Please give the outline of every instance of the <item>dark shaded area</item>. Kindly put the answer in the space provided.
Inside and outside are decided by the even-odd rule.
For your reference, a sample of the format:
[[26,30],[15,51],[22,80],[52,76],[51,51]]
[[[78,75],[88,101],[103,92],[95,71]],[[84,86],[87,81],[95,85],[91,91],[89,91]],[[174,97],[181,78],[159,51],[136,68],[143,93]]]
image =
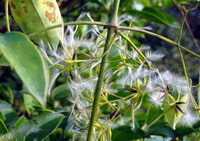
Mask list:
[[[155,37],[149,35],[145,35],[145,38],[141,38],[139,39],[141,43],[146,44],[151,46],[152,50],[160,52],[164,54],[165,56],[162,61],[161,61],[157,63],[157,67],[161,70],[170,70],[181,75],[183,75],[182,67],[177,48]],[[199,58],[195,57],[190,54],[186,52],[182,51],[185,61],[187,68],[188,73],[190,78],[192,78],[194,85],[198,84],[199,79],[198,76],[199,76],[198,71],[200,68],[200,63]],[[178,41],[179,32],[178,30],[164,25],[160,25],[153,23],[148,23],[148,26],[150,26],[153,28],[152,31],[170,39],[174,41]],[[200,41],[200,6],[199,8],[195,10],[190,12],[188,16],[188,22],[196,39],[199,45]],[[198,51],[194,44],[194,43],[186,26],[184,26],[184,29],[183,34],[181,40],[181,45],[197,53],[198,53]],[[180,13],[176,7],[172,7],[164,11],[175,17],[178,21],[182,22],[182,17]]]
[[[156,66],[161,70],[170,70],[181,75],[183,74],[178,52],[176,47],[174,47],[167,43],[159,39],[149,35],[145,35],[145,38],[138,38],[139,42],[143,44],[150,45],[153,51],[157,51],[166,55],[160,62],[157,62]],[[111,11],[106,10],[102,4],[101,8],[95,6],[96,1],[92,0],[58,0],[64,21],[72,21],[76,20],[79,15],[83,12],[89,12],[95,20],[101,20],[105,21],[108,18],[102,19],[99,12],[100,10],[102,15],[104,13],[108,13]],[[200,65],[199,58],[195,57],[190,54],[183,51],[184,56],[188,70],[189,75],[193,80],[196,85],[198,82],[198,69],[200,69]],[[147,22],[146,26],[151,26],[153,32],[160,34],[172,40],[176,41],[179,34],[179,31],[165,25],[158,24],[151,22]],[[7,83],[9,77],[9,81],[14,82],[7,85],[13,85],[15,90],[20,91],[22,87],[22,84],[19,78],[15,78],[17,75],[7,67],[1,67],[0,83]],[[189,13],[188,17],[188,21],[195,37],[198,41],[199,44],[200,40],[200,6],[199,8]],[[188,31],[185,26],[182,38],[181,44],[187,48],[195,52],[198,52],[193,43]],[[0,32],[5,34],[6,30],[6,26],[4,10],[4,5],[3,1],[0,5]],[[182,21],[182,17],[180,13],[177,8],[173,6],[163,11],[175,17],[178,21]],[[10,22],[12,30],[17,31],[21,31],[20,29],[14,21],[11,16]],[[127,5],[127,0],[121,2],[121,5]],[[121,13],[118,15],[123,15],[123,9],[119,9]],[[94,7],[87,7],[92,3]]]

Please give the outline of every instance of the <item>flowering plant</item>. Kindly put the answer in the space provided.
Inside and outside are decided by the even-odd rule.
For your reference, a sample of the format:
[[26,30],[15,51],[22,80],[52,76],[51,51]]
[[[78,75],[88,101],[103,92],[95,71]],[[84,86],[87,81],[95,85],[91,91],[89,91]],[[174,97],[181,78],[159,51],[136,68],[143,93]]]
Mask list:
[[[0,36],[0,50],[3,54],[4,64],[13,67],[19,76],[23,83],[23,88],[20,94],[23,96],[24,110],[23,116],[13,110],[11,105],[0,99],[0,126],[2,130],[0,140],[85,140],[89,141],[96,140],[134,140],[153,139],[157,140],[161,138],[178,139],[182,139],[185,135],[197,132],[199,131],[199,115],[200,117],[199,104],[194,97],[191,79],[189,78],[182,51],[189,53],[195,57],[200,57],[200,55],[186,48],[180,44],[184,25],[186,21],[188,13],[196,8],[187,9],[173,0],[172,1],[183,14],[183,18],[177,43],[163,36],[152,32],[150,27],[137,27],[133,26],[138,19],[126,14],[118,16],[120,0],[115,0],[111,3],[112,7],[111,16],[108,22],[103,22],[95,21],[89,13],[83,13],[78,17],[76,21],[64,23],[56,1],[52,0],[33,1],[35,0],[19,1],[10,0],[10,7],[14,18],[24,33],[18,32],[10,32],[8,12],[6,13],[7,17],[7,26],[8,32]],[[156,61],[162,60],[165,55],[160,52],[151,50],[150,46],[138,44],[138,41],[133,39],[134,35],[133,32],[145,34],[153,36],[165,41],[177,48],[183,68],[184,76],[177,75],[168,70],[164,71],[160,71],[156,65]],[[7,11],[9,1],[5,1]],[[82,29],[84,32],[80,33]]]

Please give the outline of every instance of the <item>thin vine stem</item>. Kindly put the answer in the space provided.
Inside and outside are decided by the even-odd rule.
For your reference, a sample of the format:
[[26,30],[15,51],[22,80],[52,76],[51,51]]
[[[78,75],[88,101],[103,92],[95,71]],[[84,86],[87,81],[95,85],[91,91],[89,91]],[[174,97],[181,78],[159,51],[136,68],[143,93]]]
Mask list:
[[[180,8],[182,11],[184,13],[182,22],[179,36],[177,42],[179,55],[181,60],[182,65],[184,74],[186,79],[188,82],[188,87],[190,87],[190,83],[189,82],[187,70],[186,65],[184,60],[183,55],[180,48],[181,39],[183,31],[184,25],[187,19],[188,14],[190,10],[186,10],[184,7],[180,7]],[[197,103],[195,99],[194,98],[194,97],[191,92],[190,90],[189,94],[192,102],[194,106],[197,111],[197,112],[200,117],[200,111],[198,110],[199,108]],[[176,3],[175,0],[174,3]]]
[[147,59],[143,54],[135,45],[127,36],[120,32],[117,33],[128,42],[139,55],[145,60],[149,68],[151,68],[150,64]]
[[186,67],[182,52],[181,51],[180,47],[181,39],[182,35],[185,22],[187,18],[188,12],[186,12],[183,19],[181,26],[180,32],[177,43],[178,47],[178,50],[180,57],[183,69],[184,74],[187,80],[188,80],[188,76]]
[[179,46],[180,48],[189,53],[197,57],[200,57],[200,55],[182,46],[177,44],[177,43],[165,37],[155,33],[145,30],[141,29],[137,29],[130,27],[119,26],[118,28],[122,30],[128,30],[142,33],[150,35],[156,37],[165,41],[177,47]]
[[[90,121],[87,137],[87,141],[92,141],[94,126],[94,124],[97,119],[99,106],[99,102],[101,94],[101,90],[102,84],[104,77],[104,73],[107,60],[109,53],[110,52],[106,53],[109,49],[112,44],[111,45],[113,38],[113,33],[115,32],[115,28],[109,28],[104,49],[104,54],[105,54],[102,59],[101,64],[100,71],[98,75],[98,79],[94,93],[94,101],[93,103],[91,116]],[[110,23],[116,25],[117,23],[117,19],[119,6],[120,0],[115,0],[114,3],[112,14],[110,21]]]
[[[186,28],[187,26],[188,32],[189,32],[192,39],[195,47],[196,47],[197,51],[200,52],[200,48],[196,39],[194,36],[193,32],[186,18],[185,22]],[[183,8],[182,9],[181,5],[178,4],[175,0],[171,0],[177,8],[184,19],[184,13],[185,15]],[[199,2],[195,7],[189,10],[188,12],[192,10],[196,10],[194,9],[198,8],[199,4]]]
[[95,25],[107,27],[108,26],[109,28],[111,24],[109,23],[94,21],[75,21],[77,22],[72,22],[64,23],[64,25],[63,24],[59,24],[45,28],[36,32],[34,32],[27,35],[30,37],[34,36],[42,32],[53,29],[58,28],[63,26],[67,26],[78,25]]
[[6,21],[7,31],[10,32],[12,30],[10,30],[9,17],[9,7],[8,9],[9,5],[9,0],[6,0],[5,3],[5,9],[6,17]]
[[[94,21],[80,21],[78,22],[73,22],[65,23],[64,22],[64,26],[77,25],[95,25],[102,26],[110,28],[114,28],[120,30],[127,30],[131,31],[138,32],[150,35],[156,37],[169,43],[177,47],[178,47],[177,43],[165,37],[155,33],[142,29],[132,27],[118,26],[114,25],[113,23],[109,23]],[[59,24],[57,25],[51,26],[43,29],[39,31],[29,34],[28,33],[28,37],[31,37],[36,35],[42,32],[56,28],[62,27],[63,25],[63,24]],[[179,46],[180,48],[185,51],[195,56],[200,58],[200,55],[180,45]]]

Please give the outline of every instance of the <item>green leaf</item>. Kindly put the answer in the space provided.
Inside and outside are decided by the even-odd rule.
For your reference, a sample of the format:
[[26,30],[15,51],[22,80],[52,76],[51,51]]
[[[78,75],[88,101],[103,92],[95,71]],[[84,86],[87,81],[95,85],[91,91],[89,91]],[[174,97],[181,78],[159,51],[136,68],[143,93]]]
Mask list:
[[[25,34],[29,34],[40,31],[51,26],[52,26],[63,23],[60,11],[57,3],[56,0],[47,0],[49,1],[43,0],[27,0],[23,1],[17,0],[10,0],[10,5],[13,17],[21,28]],[[47,46],[48,43],[56,50],[57,47],[61,36],[62,36],[63,32],[63,28],[59,26],[59,28],[52,29],[38,34],[32,37],[35,41],[39,43],[43,40]]]
[[15,131],[16,137],[15,138],[19,141],[23,141],[25,138],[26,133],[32,129],[34,125],[33,122],[32,122],[28,120],[23,116],[16,122]]
[[0,137],[0,141],[17,141],[16,137],[15,139],[15,134],[13,133],[8,133]]
[[146,122],[148,126],[150,124],[155,120],[161,115],[162,115],[163,111],[160,106],[157,106],[152,104],[148,109],[147,113],[147,117]]
[[191,127],[184,126],[182,125],[183,126],[178,126],[175,131],[177,136],[178,137],[182,137],[186,135],[188,135],[192,133],[197,133],[198,134],[200,130],[200,121],[199,121],[196,123]]
[[33,122],[27,119],[23,116],[16,122],[16,124],[15,128],[13,132],[15,137],[18,141],[28,140],[29,141],[37,140],[41,140],[43,139],[55,131],[56,129],[60,124],[64,117],[63,115],[55,113],[52,113],[48,114],[46,113],[42,115],[35,120],[36,124]]
[[0,65],[3,66],[10,66],[10,64],[6,58],[5,58],[1,52],[0,53]]
[[57,100],[66,99],[69,94],[71,94],[71,92],[69,86],[67,84],[63,84],[61,85],[60,85],[53,90],[51,95],[51,99],[53,100]]
[[0,100],[0,110],[2,111],[3,115],[5,115],[6,120],[5,121],[6,125],[12,125],[17,119],[18,118],[16,113],[12,106],[8,103],[2,100]]
[[147,19],[149,21],[155,22],[157,23],[164,24],[171,27],[179,29],[180,27],[180,25],[176,19],[170,15],[163,12],[155,8],[149,7],[145,7],[142,11],[132,10],[128,11],[128,13],[132,15],[139,16],[141,18]]
[[0,120],[5,121],[6,119],[6,118],[0,109]]
[[33,127],[26,135],[25,139],[29,141],[40,140],[46,137],[55,131],[55,129],[59,126],[61,122],[64,118],[64,116],[60,114],[52,113],[53,114],[49,114],[42,116],[40,116],[37,121],[38,122],[37,126]]
[[112,141],[131,141],[135,139],[141,139],[145,137],[145,135],[144,131],[143,131],[140,129],[131,130],[131,127],[127,126],[121,126],[117,128],[115,128],[112,132]]
[[4,135],[4,134],[8,133],[8,130],[6,126],[2,120],[0,118],[0,135]]
[[121,57],[119,56],[114,56],[111,58],[109,58],[109,62],[112,62],[110,63],[109,64],[109,68],[111,68],[115,67],[115,68],[121,64],[122,64],[122,62],[118,60],[121,60]]
[[0,37],[0,50],[2,51],[4,55],[10,63],[14,68],[26,86],[30,92],[40,103],[43,107],[45,106],[46,102],[46,97],[48,86],[48,73],[45,67],[45,63],[44,60],[39,51],[36,47],[24,34],[17,32],[10,32],[12,33],[7,33],[1,36]]
[[[168,104],[170,100],[172,102],[169,98],[168,100],[169,97],[166,97],[163,103],[164,103],[163,106],[165,112],[164,115],[167,121],[171,127],[175,130],[177,124],[179,120],[183,115],[183,113],[178,109],[177,109],[175,105],[176,105],[175,103],[172,105]],[[179,101],[176,102],[182,102],[187,103],[188,101],[188,94],[184,95]],[[187,104],[178,104],[178,107],[183,111],[185,111],[186,105]]]
[[145,138],[144,141],[163,141],[163,137],[158,136],[154,136],[150,138]]
[[50,140],[55,141],[57,140],[58,141],[61,139],[62,139],[63,132],[62,128],[60,128],[56,129],[52,134],[51,133]]
[[162,124],[155,125],[150,128],[149,129],[146,134],[147,135],[149,136],[154,135],[158,135],[164,137],[168,137],[175,138],[176,137],[176,133],[173,129],[168,126],[165,125],[161,123]]
[[195,134],[195,132],[198,133],[199,131],[194,128],[185,126],[178,126],[175,131],[177,136],[178,137],[182,137],[186,135],[190,134],[194,132]]
[[24,101],[24,105],[29,116],[31,116],[34,111],[35,111],[35,107],[40,107],[40,104],[39,103],[32,95],[24,93],[23,96]]

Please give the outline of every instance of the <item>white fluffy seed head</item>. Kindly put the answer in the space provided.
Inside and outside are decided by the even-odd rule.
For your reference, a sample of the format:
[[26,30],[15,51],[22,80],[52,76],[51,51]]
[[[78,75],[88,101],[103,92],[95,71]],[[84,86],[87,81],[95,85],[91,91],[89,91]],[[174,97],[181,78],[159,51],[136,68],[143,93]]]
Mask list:
[[193,124],[195,124],[198,120],[199,122],[200,118],[194,113],[193,113],[187,109],[183,115],[183,116],[179,121],[180,124],[186,126],[193,126]]

